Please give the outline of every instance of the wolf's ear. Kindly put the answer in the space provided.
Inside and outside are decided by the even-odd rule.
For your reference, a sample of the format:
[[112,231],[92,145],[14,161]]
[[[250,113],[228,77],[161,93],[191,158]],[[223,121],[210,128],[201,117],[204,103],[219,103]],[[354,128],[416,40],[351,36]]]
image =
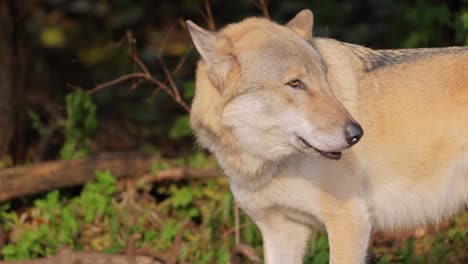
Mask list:
[[187,20],[186,23],[194,44],[196,48],[205,62],[208,76],[213,83],[218,89],[222,89],[223,84],[228,75],[236,64],[236,60],[232,54],[232,44],[230,40],[225,37],[218,34],[201,28],[190,20]]
[[309,40],[312,36],[313,20],[313,15],[312,11],[308,9],[305,9],[301,11],[292,19],[285,25],[297,33],[304,38]]

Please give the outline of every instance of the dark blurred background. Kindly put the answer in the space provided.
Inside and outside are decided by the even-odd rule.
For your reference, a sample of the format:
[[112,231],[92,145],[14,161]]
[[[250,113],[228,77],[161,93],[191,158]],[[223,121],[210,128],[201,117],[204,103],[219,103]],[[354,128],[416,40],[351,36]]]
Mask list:
[[[131,31],[136,42],[136,53],[156,79],[168,83],[160,62],[158,54],[172,73],[174,81],[188,105],[193,95],[194,66],[198,58],[197,52],[193,47],[182,22],[188,18],[205,27],[210,27],[207,6],[211,9],[216,28],[249,16],[263,16],[261,1],[249,0],[233,1],[171,0],[72,0],[30,0],[26,1],[0,1],[0,30],[3,80],[0,84],[0,130],[1,136],[0,148],[4,166],[58,158],[67,140],[67,113],[65,97],[71,93],[81,90],[87,91],[99,84],[116,78],[139,69],[127,52],[129,47],[125,32]],[[395,0],[351,1],[338,0],[310,1],[270,1],[266,2],[269,15],[275,21],[285,23],[301,9],[308,8],[313,10],[315,18],[314,36],[329,37],[378,49],[393,48],[436,47],[468,44],[468,2],[464,0],[425,0],[399,1]],[[187,122],[187,112],[162,91],[156,91],[155,85],[143,83],[135,89],[136,80],[128,80],[92,94],[92,101],[97,105],[96,120],[97,129],[92,126],[82,135],[84,142],[75,144],[86,146],[83,153],[94,153],[104,151],[139,149],[156,149],[165,155],[174,156],[191,150],[191,134]],[[81,123],[76,128],[86,130]]]

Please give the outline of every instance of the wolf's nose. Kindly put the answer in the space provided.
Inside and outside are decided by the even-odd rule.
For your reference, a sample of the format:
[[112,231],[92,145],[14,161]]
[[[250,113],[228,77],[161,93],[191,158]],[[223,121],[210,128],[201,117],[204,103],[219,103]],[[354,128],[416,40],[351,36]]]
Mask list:
[[345,136],[347,143],[351,146],[355,144],[360,140],[363,135],[363,131],[360,125],[354,122],[349,122],[345,129]]

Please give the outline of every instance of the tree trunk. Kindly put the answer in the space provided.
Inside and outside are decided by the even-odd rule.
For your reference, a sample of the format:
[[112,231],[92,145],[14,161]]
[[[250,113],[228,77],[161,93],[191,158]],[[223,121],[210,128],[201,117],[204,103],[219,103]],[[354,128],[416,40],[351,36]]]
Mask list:
[[15,18],[13,14],[13,7],[14,1],[1,0],[0,3],[0,160],[4,160],[9,154],[9,150],[14,130],[15,116],[15,88],[16,84],[15,79],[15,67],[17,60],[15,42]]

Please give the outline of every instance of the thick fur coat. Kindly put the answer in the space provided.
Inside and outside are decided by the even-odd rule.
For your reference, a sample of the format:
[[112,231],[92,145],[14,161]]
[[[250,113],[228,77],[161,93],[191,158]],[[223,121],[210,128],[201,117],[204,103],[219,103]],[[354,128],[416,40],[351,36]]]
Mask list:
[[331,253],[330,262],[336,264],[364,263],[371,229],[391,230],[425,225],[449,217],[468,204],[468,47],[435,49],[393,50],[376,50],[324,38],[316,38],[311,35],[313,22],[312,11],[303,10],[285,26],[260,18],[250,18],[236,24],[232,24],[215,33],[202,29],[189,21],[188,26],[194,43],[202,58],[197,69],[196,92],[191,115],[191,123],[200,144],[213,152],[230,180],[232,191],[240,207],[253,219],[260,229],[264,240],[265,261],[269,264],[301,263],[310,230],[316,226],[323,226],[328,233]]

